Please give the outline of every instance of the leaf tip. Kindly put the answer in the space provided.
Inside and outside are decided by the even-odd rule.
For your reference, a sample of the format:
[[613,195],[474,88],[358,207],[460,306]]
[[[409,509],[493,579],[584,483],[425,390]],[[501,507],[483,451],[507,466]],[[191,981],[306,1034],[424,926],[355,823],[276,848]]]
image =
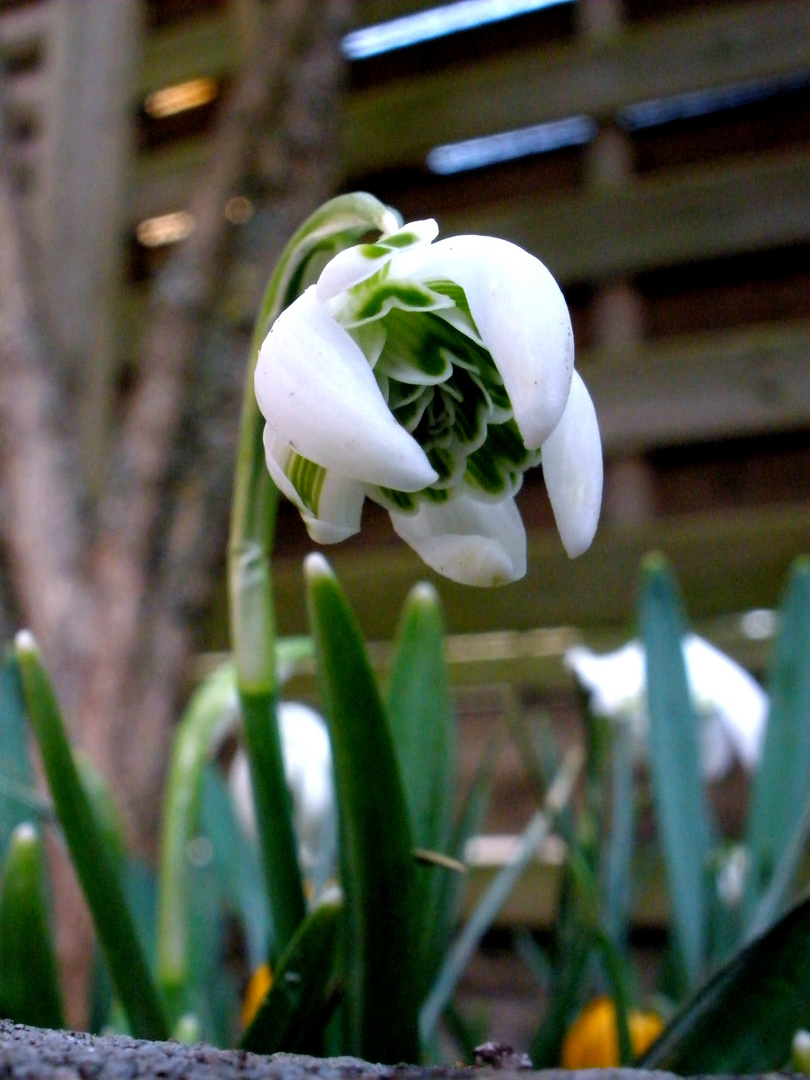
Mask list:
[[39,836],[35,825],[29,821],[25,821],[16,826],[12,833],[9,842],[9,846],[13,845],[15,848],[36,846],[39,841]]
[[18,657],[23,656],[33,656],[38,657],[39,653],[39,648],[32,632],[26,628],[17,632],[14,639],[14,645],[15,653]]
[[440,606],[440,600],[438,592],[434,585],[429,582],[418,582],[411,590],[408,598],[411,603],[420,606],[434,608]]
[[644,555],[641,561],[642,574],[647,577],[667,573],[670,569],[671,565],[667,556],[662,552],[653,550]]
[[304,573],[306,578],[309,583],[334,577],[332,569],[326,558],[319,552],[312,552],[305,557],[304,562]]

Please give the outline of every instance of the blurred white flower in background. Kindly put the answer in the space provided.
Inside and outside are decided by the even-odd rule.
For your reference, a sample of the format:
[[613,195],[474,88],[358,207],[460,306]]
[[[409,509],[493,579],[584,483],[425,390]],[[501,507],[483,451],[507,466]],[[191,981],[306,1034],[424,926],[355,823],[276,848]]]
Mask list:
[[316,286],[311,286],[277,318],[261,348],[255,374],[256,399],[265,420],[264,444],[268,468],[278,488],[298,506],[311,537],[321,544],[340,541],[358,532],[366,496],[388,509],[395,530],[435,571],[461,583],[487,586],[517,580],[526,573],[526,534],[514,500],[526,469],[540,463],[563,546],[572,558],[591,544],[599,517],[603,474],[600,436],[593,404],[574,366],[574,344],[569,311],[555,279],[538,259],[508,241],[485,236],[458,236],[433,243],[439,229],[432,219],[397,228],[392,214],[391,229],[375,243],[357,245],[339,253],[325,267]]
[[[301,870],[316,897],[334,873],[337,839],[337,824],[331,750],[326,723],[316,711],[300,702],[281,702],[277,709],[286,780],[292,796],[294,830],[298,841]],[[256,837],[256,823],[248,761],[244,750],[239,749],[235,755],[229,771],[229,786],[240,821],[249,836]]]
[[[694,711],[699,723],[699,737],[703,772],[706,779],[712,781],[727,775],[736,758],[749,772],[756,767],[761,752],[768,712],[768,699],[766,693],[749,673],[725,654],[698,635],[690,634],[683,638],[683,652]],[[646,670],[644,650],[638,641],[632,641],[613,653],[600,655],[583,646],[575,646],[566,652],[564,662],[589,694],[591,706],[595,714],[629,722],[639,740],[645,740],[648,723],[646,704]]]

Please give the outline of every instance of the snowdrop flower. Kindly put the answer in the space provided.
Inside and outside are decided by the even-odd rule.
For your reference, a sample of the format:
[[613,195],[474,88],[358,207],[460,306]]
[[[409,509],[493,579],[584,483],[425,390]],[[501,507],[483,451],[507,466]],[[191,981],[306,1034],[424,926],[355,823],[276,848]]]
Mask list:
[[378,242],[345,249],[327,264],[318,281],[280,315],[261,348],[255,375],[256,398],[266,422],[264,441],[268,468],[279,489],[299,507],[311,537],[322,544],[340,541],[359,531],[362,505],[366,495],[389,510],[395,531],[437,572],[464,584],[493,585],[518,579],[526,573],[526,535],[514,498],[526,469],[541,462],[557,526],[571,558],[589,547],[598,521],[602,487],[602,453],[595,411],[583,382],[573,368],[574,346],[570,318],[562,293],[547,269],[534,257],[505,240],[469,235],[434,242],[439,227],[429,219],[384,234]]
[[[325,721],[318,713],[304,704],[293,702],[281,702],[278,707],[278,718],[286,780],[292,797],[294,829],[298,840],[301,869],[317,896],[333,872],[337,841],[336,830],[336,814],[331,749]],[[247,755],[240,749],[234,757],[229,774],[229,784],[239,818],[248,835],[256,836],[256,825]]]
[[[689,634],[683,640],[684,660],[695,712],[700,722],[699,734],[703,772],[707,780],[717,780],[729,772],[735,756],[749,772],[756,766],[760,755],[768,711],[768,697],[749,673],[708,642],[695,634]],[[573,647],[565,655],[565,662],[590,695],[591,706],[596,714],[629,721],[640,741],[646,736],[648,721],[646,711],[646,675],[644,650],[639,642],[632,641],[614,653],[599,655],[582,646]]]

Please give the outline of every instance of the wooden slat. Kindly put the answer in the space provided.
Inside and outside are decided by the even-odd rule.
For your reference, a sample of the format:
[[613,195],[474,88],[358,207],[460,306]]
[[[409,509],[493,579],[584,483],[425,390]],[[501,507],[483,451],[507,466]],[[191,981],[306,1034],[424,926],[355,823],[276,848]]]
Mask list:
[[735,160],[640,179],[620,190],[579,194],[555,199],[518,198],[509,202],[444,216],[439,223],[443,235],[472,231],[511,239],[540,257],[561,282],[587,281],[690,261],[707,259],[807,240],[810,235],[810,152],[800,150]]
[[634,102],[804,70],[810,53],[810,4],[805,0],[772,0],[765,2],[697,6],[687,15],[653,21],[628,30],[613,42],[598,47],[580,42],[567,46],[534,47],[525,51],[356,92],[346,101],[343,130],[343,161],[345,174],[350,177],[401,166],[422,164],[428,151],[436,145],[496,133],[580,113],[611,117],[621,106]]
[[[810,153],[802,149],[646,177],[618,191],[586,192],[556,199],[525,197],[441,216],[441,235],[475,232],[507,238],[538,255],[562,283],[599,279],[658,267],[804,241],[810,238]],[[141,158],[137,165],[138,182],[131,206],[132,220],[182,206],[195,172],[205,165],[206,141],[198,138]]]
[[133,225],[144,218],[179,209],[184,207],[208,160],[209,140],[204,136],[196,136],[140,156],[135,163],[135,181],[130,199],[129,216]]
[[233,74],[239,63],[238,40],[231,11],[227,8],[159,30],[144,39],[143,62],[139,76],[138,87],[141,98],[159,88],[199,76],[220,77]]
[[576,361],[596,405],[604,447],[609,452],[625,452],[692,441],[749,435],[810,426],[810,322],[802,321],[697,335],[638,346],[625,353],[594,351],[581,355]]
[[[354,607],[367,640],[389,640],[394,634],[400,609],[409,588],[418,580],[433,580],[445,604],[448,630],[453,634],[500,630],[532,630],[538,627],[621,628],[625,631],[632,626],[640,560],[651,549],[663,550],[673,560],[691,617],[696,620],[777,603],[793,557],[810,550],[810,503],[791,505],[677,516],[623,529],[601,527],[590,550],[578,559],[569,561],[553,531],[529,537],[529,572],[524,580],[495,590],[479,590],[457,585],[431,573],[404,544],[362,548],[350,543],[325,550]],[[307,631],[300,558],[276,559],[274,577],[280,632],[287,635]]]
[[[505,686],[541,688],[545,691],[573,691],[575,681],[563,662],[564,654],[574,645],[585,644],[598,653],[608,653],[626,644],[630,636],[627,628],[583,630],[569,626],[555,626],[524,630],[509,630],[447,635],[445,642],[445,655],[450,683],[456,688],[474,688],[478,691]],[[707,620],[689,621],[693,629],[749,670],[762,671],[767,665],[772,643],[771,635],[753,639],[743,626],[744,612]],[[285,685],[285,697],[317,703],[319,696],[315,660],[300,661],[294,674]],[[382,681],[387,677],[392,651],[391,642],[369,642],[366,647],[372,664]],[[226,652],[200,654],[195,664],[194,675],[195,682],[208,675],[226,660]]]

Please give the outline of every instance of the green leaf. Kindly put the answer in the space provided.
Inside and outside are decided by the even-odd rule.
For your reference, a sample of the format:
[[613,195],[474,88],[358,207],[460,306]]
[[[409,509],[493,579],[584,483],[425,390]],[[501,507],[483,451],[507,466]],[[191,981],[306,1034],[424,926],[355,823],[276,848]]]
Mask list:
[[327,891],[302,924],[282,956],[273,977],[273,984],[239,1043],[242,1049],[263,1054],[282,1052],[319,1054],[324,1024],[328,1018],[333,998],[335,963],[343,905],[342,899],[335,888]]
[[611,822],[609,834],[603,849],[600,870],[602,874],[602,920],[606,933],[616,947],[623,949],[626,944],[631,902],[632,858],[634,842],[635,808],[636,789],[633,764],[634,748],[634,736],[627,723],[613,724],[613,737],[611,741]]
[[[801,842],[802,820],[806,815],[810,769],[810,587],[810,560],[802,558],[794,564],[780,614],[780,630],[776,640],[768,678],[770,708],[761,761],[755,775],[746,832],[746,840],[752,863],[747,908],[749,921],[755,917],[755,908],[781,862]],[[788,885],[791,876],[782,874]]]
[[296,839],[292,823],[292,800],[286,780],[274,694],[244,691],[240,692],[243,720],[243,737],[248,759],[265,883],[277,947],[282,950],[291,939],[306,915],[306,905]]
[[696,986],[702,975],[707,953],[708,910],[706,887],[707,864],[713,827],[702,779],[697,731],[690,698],[682,646],[686,626],[671,567],[662,555],[651,555],[644,560],[638,612],[641,636],[645,650],[649,725],[649,760],[660,838],[664,853],[675,936],[688,987]]
[[266,960],[272,932],[256,844],[248,839],[239,823],[227,784],[216,767],[210,764],[205,770],[200,819],[202,833],[211,843],[214,866],[224,902],[241,920],[249,966],[252,970]]
[[156,964],[158,981],[175,1017],[183,1007],[183,992],[189,976],[189,907],[191,867],[187,856],[188,848],[197,831],[204,768],[224,728],[236,726],[238,714],[234,666],[226,663],[206,679],[194,693],[176,731],[173,744],[164,797],[160,844],[160,861],[157,952]]
[[[448,853],[452,838],[452,816],[455,792],[454,775],[455,726],[448,691],[442,615],[438,595],[431,584],[419,584],[412,589],[405,603],[390,674],[387,699],[389,720],[410,818],[413,840],[416,848]],[[416,872],[418,897],[417,906],[419,925],[415,932],[420,954],[420,986],[425,993],[438,968],[442,943],[433,934],[440,924],[446,871],[421,866]]]
[[459,982],[483,937],[492,924],[526,868],[550,833],[557,815],[569,800],[580,765],[579,759],[574,755],[566,759],[560,772],[549,790],[543,810],[535,812],[521,835],[520,842],[512,859],[500,869],[482,897],[448,953],[434,985],[421,1010],[419,1019],[421,1039],[426,1042],[431,1038],[444,1010],[451,1001]]
[[37,792],[29,755],[24,698],[17,663],[10,649],[0,663],[0,745],[2,749],[0,760],[0,851],[4,851],[13,830],[23,821],[38,818],[44,821],[53,817],[52,809]]
[[133,1034],[141,1038],[166,1039],[168,1030],[161,1003],[151,976],[126,899],[115,856],[107,846],[76,767],[56,700],[35,642],[29,632],[20,632],[15,639],[15,651],[20,670],[27,711],[37,739],[44,769],[65,839],[111,971],[118,997],[127,1014]]
[[347,1051],[369,1060],[387,1063],[418,1060],[416,980],[417,962],[414,933],[416,925],[413,843],[403,787],[387,717],[355,618],[335,577],[322,555],[312,554],[305,561],[309,620],[315,642],[322,699],[331,737],[339,813],[341,882],[346,898],[346,983]]
[[636,1064],[639,1068],[671,1071],[681,1075],[766,1073],[784,1068],[790,1060],[792,1039],[796,1029],[810,1026],[810,999],[807,989],[810,984],[810,899],[805,899],[763,936],[741,951],[712,978],[670,1023],[655,1044]]
[[49,924],[42,845],[35,827],[28,822],[16,826],[8,845],[0,888],[0,1015],[15,1022],[40,1027],[59,1028],[64,1026],[56,963]]

